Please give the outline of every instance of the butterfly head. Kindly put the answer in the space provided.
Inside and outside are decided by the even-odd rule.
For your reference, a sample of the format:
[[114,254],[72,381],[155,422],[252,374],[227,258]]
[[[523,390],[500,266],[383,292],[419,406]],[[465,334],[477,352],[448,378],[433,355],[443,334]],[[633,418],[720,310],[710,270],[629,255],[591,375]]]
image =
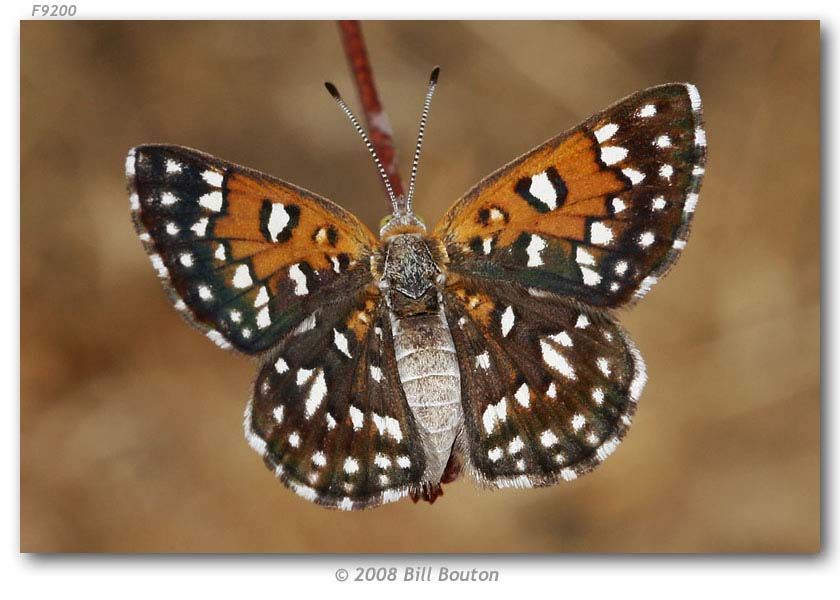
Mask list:
[[385,216],[380,222],[380,236],[383,240],[402,233],[421,233],[426,231],[426,227],[424,221],[417,215],[412,212],[393,213]]
[[332,83],[326,82],[325,87],[347,116],[365,144],[377,168],[392,205],[392,214],[384,218],[380,224],[380,235],[382,239],[404,232],[425,232],[426,228],[422,220],[414,214],[412,206],[421,149],[432,98],[437,84],[440,68],[435,66],[431,74],[422,112],[408,190],[406,194],[398,196],[395,193],[388,175],[370,139],[340,95],[337,89]]

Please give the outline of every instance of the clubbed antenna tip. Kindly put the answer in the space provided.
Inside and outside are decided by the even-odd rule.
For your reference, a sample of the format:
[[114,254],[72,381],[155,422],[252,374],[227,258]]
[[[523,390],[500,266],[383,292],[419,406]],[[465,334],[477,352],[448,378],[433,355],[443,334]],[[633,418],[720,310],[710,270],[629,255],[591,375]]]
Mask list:
[[433,70],[430,77],[430,84],[435,84],[437,83],[440,71],[440,67],[436,66]]
[[324,84],[327,90],[334,99],[338,100],[342,99],[335,85],[330,82],[325,82]]

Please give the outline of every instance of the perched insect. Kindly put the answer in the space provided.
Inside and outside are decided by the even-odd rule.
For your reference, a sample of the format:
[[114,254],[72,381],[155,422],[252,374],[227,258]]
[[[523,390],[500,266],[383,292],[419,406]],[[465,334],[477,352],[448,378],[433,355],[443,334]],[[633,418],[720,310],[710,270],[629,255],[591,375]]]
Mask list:
[[129,151],[126,165],[132,214],[140,237],[177,310],[218,345],[260,357],[261,363],[243,421],[247,440],[282,481],[302,497],[328,507],[350,510],[376,506],[408,495],[433,501],[461,469],[483,486],[493,488],[543,486],[578,478],[611,455],[628,429],[646,378],[643,359],[610,311],[642,297],[672,265],[684,247],[704,171],[706,143],[699,94],[692,84],[667,84],[638,92],[534,149],[485,178],[456,203],[430,233],[411,207],[421,143],[439,70],[434,69],[425,101],[409,188],[405,197],[396,197],[363,129],[332,85],[326,85],[369,148],[390,196],[394,211],[381,228],[379,241],[358,219],[329,200],[285,182],[184,147],[145,144]]

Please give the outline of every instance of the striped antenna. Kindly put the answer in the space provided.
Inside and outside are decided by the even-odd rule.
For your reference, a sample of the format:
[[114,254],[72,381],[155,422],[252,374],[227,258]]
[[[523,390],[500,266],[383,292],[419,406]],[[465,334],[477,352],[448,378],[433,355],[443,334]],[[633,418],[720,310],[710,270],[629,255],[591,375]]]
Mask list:
[[350,109],[346,104],[340,95],[335,85],[329,82],[325,82],[325,87],[344,112],[363,141],[374,161],[386,189],[395,215],[398,211],[398,203],[389,179],[387,174],[368,136]]
[[439,76],[440,68],[435,66],[430,77],[428,90],[425,99],[423,110],[420,121],[420,125],[412,166],[410,180],[406,200],[406,211],[410,213],[412,210],[412,204],[416,182],[420,156],[424,134],[430,109],[431,102]]

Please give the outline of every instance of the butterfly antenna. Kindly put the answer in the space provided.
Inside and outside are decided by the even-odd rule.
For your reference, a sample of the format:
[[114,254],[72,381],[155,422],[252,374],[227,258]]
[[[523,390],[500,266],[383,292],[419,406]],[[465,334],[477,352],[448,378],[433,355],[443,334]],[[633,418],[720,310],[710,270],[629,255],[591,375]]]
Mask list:
[[432,99],[438,79],[440,68],[435,66],[430,77],[428,90],[425,98],[424,105],[420,121],[420,125],[412,166],[411,173],[406,202],[406,208],[407,212],[411,212],[414,192],[424,134],[430,109]]
[[388,176],[367,134],[362,127],[353,113],[341,97],[335,85],[329,82],[325,82],[325,87],[346,115],[359,135],[362,139],[376,166],[386,189],[395,214],[398,210],[398,203]]

